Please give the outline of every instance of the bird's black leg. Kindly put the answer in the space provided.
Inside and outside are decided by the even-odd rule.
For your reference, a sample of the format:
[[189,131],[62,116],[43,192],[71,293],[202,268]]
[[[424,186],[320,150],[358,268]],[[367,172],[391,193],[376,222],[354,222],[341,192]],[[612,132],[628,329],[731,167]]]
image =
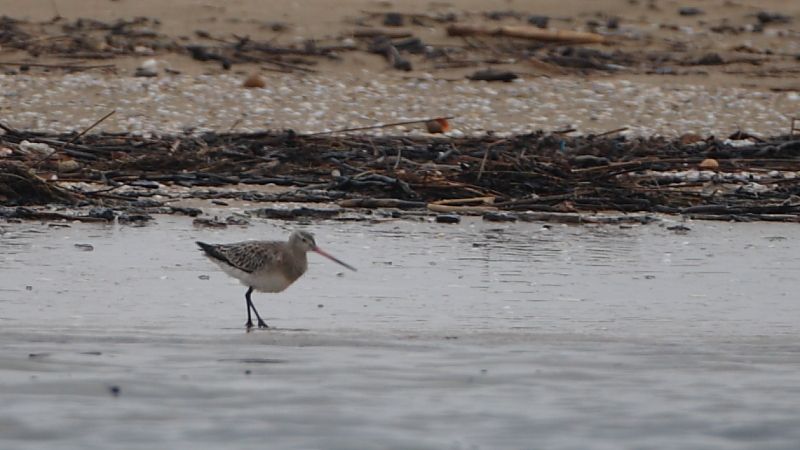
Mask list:
[[250,287],[246,293],[246,297],[248,305],[248,320],[247,324],[248,328],[252,327],[252,323],[250,317],[250,308],[253,312],[256,316],[259,329],[260,328],[269,328],[267,324],[263,320],[256,309],[253,304],[250,296],[254,288]]
[[246,298],[246,302],[247,314],[248,318],[246,323],[245,325],[247,329],[248,329],[252,328],[253,324],[252,323],[250,310],[251,306],[251,301],[250,296],[253,290],[254,289],[250,286],[245,296]]

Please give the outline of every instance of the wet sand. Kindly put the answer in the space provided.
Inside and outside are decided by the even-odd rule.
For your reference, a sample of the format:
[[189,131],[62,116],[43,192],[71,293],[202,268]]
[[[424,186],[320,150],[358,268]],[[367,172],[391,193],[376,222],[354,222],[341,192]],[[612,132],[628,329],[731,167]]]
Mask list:
[[[193,247],[196,238],[213,242],[286,236],[286,223],[259,220],[252,227],[218,231],[193,228],[189,219],[160,215],[157,226],[135,227],[82,225],[60,228],[29,224],[3,224],[0,289],[0,448],[217,448],[235,443],[236,448],[621,448],[735,448],[790,449],[800,440],[797,379],[800,326],[795,281],[799,264],[797,227],[778,224],[690,223],[692,231],[682,236],[655,224],[636,228],[543,226],[536,224],[494,224],[468,219],[456,227],[404,221],[379,224],[316,223],[310,226],[321,246],[359,268],[359,272],[341,274],[337,266],[312,255],[309,273],[283,294],[257,294],[254,299],[274,330],[244,333],[244,288],[224,276]],[[93,252],[74,246],[91,243]]]

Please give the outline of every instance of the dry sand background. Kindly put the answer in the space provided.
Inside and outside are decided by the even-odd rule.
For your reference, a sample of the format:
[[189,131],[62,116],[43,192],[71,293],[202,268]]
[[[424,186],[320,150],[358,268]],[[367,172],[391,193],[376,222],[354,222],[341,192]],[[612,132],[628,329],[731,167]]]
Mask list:
[[[554,130],[572,126],[583,132],[600,132],[628,125],[635,134],[727,134],[739,129],[769,135],[788,132],[790,118],[800,111],[797,61],[790,58],[777,64],[781,71],[773,72],[744,63],[702,67],[705,74],[671,76],[634,73],[547,76],[521,61],[506,67],[526,73],[520,81],[507,85],[467,82],[461,77],[475,68],[438,70],[421,63],[412,73],[390,70],[380,56],[354,52],[335,62],[321,61],[317,74],[306,76],[265,73],[267,88],[247,91],[238,87],[249,72],[259,70],[257,66],[238,66],[228,73],[213,64],[201,64],[179,55],[154,55],[161,66],[181,70],[181,76],[163,75],[157,79],[132,78],[133,68],[151,56],[118,59],[119,73],[114,75],[95,73],[0,76],[0,115],[13,126],[58,131],[84,128],[112,108],[119,111],[100,130],[173,132],[189,129],[227,130],[235,123],[238,129],[289,128],[307,132],[441,115],[455,115],[456,132],[481,133],[486,131],[523,132],[537,129]],[[191,38],[199,28],[221,36],[242,35],[283,44],[336,37],[353,28],[354,19],[369,11],[388,11],[434,13],[450,11],[480,13],[495,9],[552,16],[551,27],[583,30],[586,20],[619,17],[623,33],[642,33],[651,37],[636,42],[635,47],[661,49],[674,45],[684,47],[689,56],[716,52],[728,56],[739,45],[791,55],[800,54],[796,22],[800,19],[800,2],[707,0],[689,2],[630,0],[507,1],[494,3],[467,0],[447,2],[427,1],[321,1],[271,2],[248,0],[225,2],[195,1],[68,0],[34,1],[3,0],[0,4],[0,14],[43,21],[58,14],[69,19],[88,17],[106,20],[139,16],[157,17],[163,24],[159,32]],[[796,18],[795,23],[771,27],[764,33],[720,34],[705,31],[710,24],[746,25],[754,23],[757,11],[781,12]],[[446,36],[442,27],[414,27],[415,34],[431,45],[459,43]],[[707,14],[694,17],[678,16],[681,5],[702,8]],[[290,24],[288,31],[276,33],[268,26],[276,21]],[[0,61],[18,60],[25,55],[0,51]],[[622,42],[605,49],[630,48],[632,44]]]

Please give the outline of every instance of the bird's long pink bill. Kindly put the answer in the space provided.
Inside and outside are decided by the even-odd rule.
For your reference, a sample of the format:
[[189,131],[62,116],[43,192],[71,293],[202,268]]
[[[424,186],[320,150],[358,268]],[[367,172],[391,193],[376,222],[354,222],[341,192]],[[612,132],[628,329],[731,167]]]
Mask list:
[[338,259],[317,247],[312,250],[326,257],[339,264],[353,271],[357,271],[357,269],[350,265]]

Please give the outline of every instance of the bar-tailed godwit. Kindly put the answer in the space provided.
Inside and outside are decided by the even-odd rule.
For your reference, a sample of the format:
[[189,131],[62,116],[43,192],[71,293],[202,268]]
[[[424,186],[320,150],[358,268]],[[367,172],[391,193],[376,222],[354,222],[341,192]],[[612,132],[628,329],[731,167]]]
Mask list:
[[269,328],[254,307],[251,297],[253,290],[274,293],[283,291],[307,271],[307,251],[314,251],[338,263],[351,270],[356,271],[356,269],[320,249],[316,244],[312,234],[304,231],[294,231],[287,241],[248,241],[229,244],[209,244],[197,241],[197,243],[208,258],[221,267],[224,272],[237,279],[249,289],[245,294],[248,318],[246,324],[248,330],[253,326],[250,313],[251,309],[257,318],[259,328]]

